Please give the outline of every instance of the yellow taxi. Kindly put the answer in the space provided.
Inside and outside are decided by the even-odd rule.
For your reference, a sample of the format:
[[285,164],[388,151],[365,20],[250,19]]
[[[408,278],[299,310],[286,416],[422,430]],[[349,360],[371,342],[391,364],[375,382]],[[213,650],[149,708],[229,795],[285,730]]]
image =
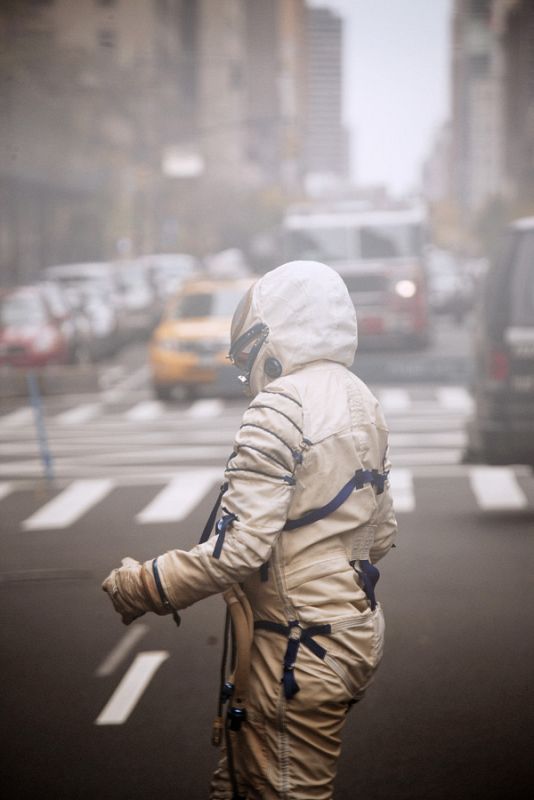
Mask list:
[[198,278],[187,282],[168,304],[160,323],[153,333],[149,348],[149,357],[154,394],[161,400],[169,399],[175,391],[183,397],[196,394],[240,392],[236,371],[227,358],[229,348],[231,320],[237,305],[253,281],[249,278],[218,280]]

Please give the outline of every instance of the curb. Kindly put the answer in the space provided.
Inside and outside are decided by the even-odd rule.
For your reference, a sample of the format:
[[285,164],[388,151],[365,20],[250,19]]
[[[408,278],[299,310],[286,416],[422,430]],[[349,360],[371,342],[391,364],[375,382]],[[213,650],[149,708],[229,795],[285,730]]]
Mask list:
[[33,370],[6,367],[0,368],[0,399],[28,396],[27,374],[34,374],[37,378],[40,393],[47,396],[74,393],[98,392],[101,388],[99,378],[100,371],[95,365],[86,365],[82,366],[56,366]]

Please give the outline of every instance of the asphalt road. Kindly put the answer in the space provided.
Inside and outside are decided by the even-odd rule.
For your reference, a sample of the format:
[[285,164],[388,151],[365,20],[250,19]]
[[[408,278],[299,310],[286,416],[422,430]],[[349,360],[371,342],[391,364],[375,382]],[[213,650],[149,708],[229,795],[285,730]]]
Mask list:
[[[1,709],[4,722],[2,786],[9,797],[95,800],[204,799],[218,752],[210,744],[211,723],[215,710],[223,614],[221,601],[214,597],[184,612],[179,630],[169,618],[144,617],[129,628],[122,627],[100,588],[100,580],[127,554],[142,560],[175,546],[188,548],[196,542],[217,491],[218,470],[243,406],[237,400],[154,406],[140,364],[133,359],[125,376],[95,396],[46,398],[44,408],[57,478],[51,487],[41,480],[39,456],[27,418],[22,401],[5,408],[0,419],[1,611],[3,628]],[[534,778],[531,744],[534,731],[532,610],[534,601],[534,479],[525,469],[488,470],[460,465],[464,422],[470,410],[465,387],[428,383],[422,386],[409,382],[377,385],[392,429],[393,488],[400,526],[399,544],[383,563],[379,592],[387,623],[386,654],[374,684],[348,717],[335,797],[340,800],[363,796],[368,800],[420,800],[460,798],[516,798]]]

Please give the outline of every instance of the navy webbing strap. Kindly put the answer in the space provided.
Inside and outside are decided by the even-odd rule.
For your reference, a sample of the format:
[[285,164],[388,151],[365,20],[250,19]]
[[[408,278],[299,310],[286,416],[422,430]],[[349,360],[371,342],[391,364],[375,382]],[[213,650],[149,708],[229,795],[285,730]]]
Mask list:
[[160,597],[161,602],[165,610],[172,613],[173,619],[177,626],[180,626],[181,620],[179,613],[171,605],[167,597],[162,583],[157,564],[157,558],[154,558],[151,565],[155,583]]
[[228,483],[222,483],[219,494],[210,514],[198,543],[204,543],[209,537],[213,529],[218,510],[222,500],[222,498],[228,487]]
[[375,609],[377,603],[375,593],[375,587],[380,575],[379,570],[367,559],[357,561],[357,570],[362,582],[362,587],[368,599],[371,610]]
[[283,530],[293,530],[300,527],[314,523],[322,519],[336,511],[348,498],[354,490],[363,488],[367,483],[377,488],[377,494],[381,494],[384,490],[385,481],[387,477],[387,473],[379,473],[378,470],[363,470],[359,469],[354,475],[342,488],[334,498],[324,506],[309,512],[299,519],[293,520],[287,520]]
[[229,513],[225,515],[218,521],[216,526],[217,540],[212,554],[214,558],[219,559],[221,554],[227,528],[238,518],[234,513]]
[[[330,624],[312,626],[302,629],[297,621],[292,621],[287,625],[265,620],[259,620],[254,623],[254,628],[275,632],[288,637],[288,642],[283,662],[283,671],[282,682],[286,699],[291,699],[300,689],[294,675],[295,664],[300,644],[304,645],[319,658],[324,659],[327,651],[312,638],[317,635],[328,635],[332,632]],[[300,634],[296,637],[290,634],[296,628],[300,628]]]

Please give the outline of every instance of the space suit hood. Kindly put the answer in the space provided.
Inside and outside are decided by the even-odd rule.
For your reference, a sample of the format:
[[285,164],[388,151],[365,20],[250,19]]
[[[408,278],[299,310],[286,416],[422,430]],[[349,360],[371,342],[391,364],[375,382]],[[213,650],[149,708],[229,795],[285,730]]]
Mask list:
[[324,264],[313,261],[292,261],[268,272],[255,283],[234,316],[232,327],[232,341],[253,327],[263,325],[266,335],[256,355],[249,374],[249,393],[255,395],[273,379],[273,359],[280,365],[280,375],[286,375],[310,363],[322,360],[333,361],[351,367],[357,347],[357,323],[355,310],[344,282],[336,271]]

